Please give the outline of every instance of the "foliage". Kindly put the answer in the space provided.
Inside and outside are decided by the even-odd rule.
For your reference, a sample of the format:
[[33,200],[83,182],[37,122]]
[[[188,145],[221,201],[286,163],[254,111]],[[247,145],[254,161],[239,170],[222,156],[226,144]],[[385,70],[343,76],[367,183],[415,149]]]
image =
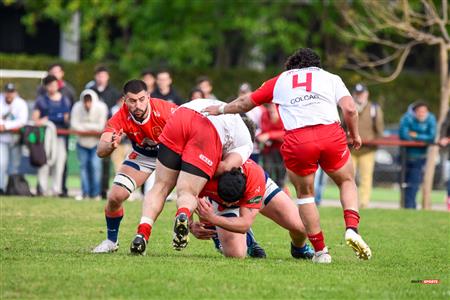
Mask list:
[[[439,83],[437,75],[430,73],[403,72],[396,81],[385,84],[375,84],[365,81],[363,77],[355,72],[338,69],[330,69],[341,76],[349,89],[359,81],[368,82],[372,100],[380,103],[384,110],[386,123],[397,123],[400,117],[406,110],[409,104],[419,99],[423,99],[429,103],[433,112],[437,114],[439,103]],[[242,82],[248,82],[256,89],[262,82],[272,77],[283,69],[280,67],[267,69],[263,71],[258,71],[242,68],[182,68],[173,70],[174,86],[182,96],[186,97],[195,84],[196,78],[202,75],[206,75],[212,79],[214,86],[214,94],[225,102],[236,96],[238,87]],[[110,61],[99,62],[89,61],[75,63],[62,62],[65,69],[66,79],[73,84],[79,93],[86,83],[92,79],[95,66],[101,64],[107,65],[111,71],[112,83],[119,89],[127,79],[139,77],[139,72],[127,72],[119,69],[117,64]],[[46,70],[49,65],[59,59],[46,56],[32,56],[16,54],[0,54],[0,59],[3,68],[8,69]],[[20,86],[21,80],[14,79],[15,82],[19,82],[19,90],[29,99],[35,98],[36,82],[31,86]]]
[[[358,261],[343,240],[344,227],[341,208],[320,208],[321,222],[334,262],[330,265],[315,265],[307,261],[298,261],[289,256],[289,236],[286,231],[259,214],[253,227],[258,240],[268,253],[268,258],[263,260],[240,260],[223,258],[215,251],[211,242],[192,239],[187,249],[177,252],[171,249],[173,218],[175,211],[175,203],[167,203],[165,209],[155,224],[146,257],[129,256],[128,244],[133,237],[140,215],[141,203],[135,202],[125,203],[125,216],[122,222],[120,236],[121,247],[117,253],[106,255],[93,255],[89,253],[91,248],[105,238],[104,203],[43,198],[0,197],[2,220],[0,230],[0,256],[1,264],[0,299],[104,299],[307,299],[446,299],[448,295],[448,214],[444,212],[364,209],[361,213],[361,232],[373,249],[373,259],[369,261]],[[441,279],[441,284],[428,286],[410,282],[423,279]]]
[[[164,66],[180,68],[213,66],[222,67],[251,65],[256,61],[271,63],[278,63],[297,48],[307,46],[316,48],[331,55],[339,39],[334,24],[340,17],[334,7],[326,1],[314,1],[310,2],[282,0],[277,1],[219,0],[174,0],[170,1],[158,0],[147,1],[129,0],[103,1],[96,0],[90,1],[78,0],[64,1],[42,0],[25,0],[19,2],[24,4],[27,15],[22,20],[31,33],[40,19],[51,19],[66,27],[72,14],[78,10],[81,14],[81,35],[83,43],[83,52],[88,59],[99,60],[107,58],[117,60],[121,69],[128,71],[136,71],[148,66],[159,67]],[[329,60],[338,63],[335,58]]]

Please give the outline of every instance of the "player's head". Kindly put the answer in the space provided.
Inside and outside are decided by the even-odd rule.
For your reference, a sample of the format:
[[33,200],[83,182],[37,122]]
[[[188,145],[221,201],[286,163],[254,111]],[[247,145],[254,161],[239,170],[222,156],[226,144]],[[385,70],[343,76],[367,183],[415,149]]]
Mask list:
[[246,187],[246,179],[245,175],[241,172],[240,168],[234,168],[229,171],[224,173],[219,177],[218,182],[218,194],[221,199],[230,205],[238,201],[243,197]]
[[123,93],[124,101],[126,104],[129,111],[136,120],[140,121],[144,120],[147,116],[149,111],[149,100],[148,102],[149,97],[147,91],[147,85],[141,80],[134,79],[129,81],[124,85],[123,89]]
[[285,64],[286,71],[287,70],[296,69],[300,69],[310,67],[316,67],[321,68],[321,61],[319,55],[309,48],[299,48],[294,54],[289,57],[288,58]]

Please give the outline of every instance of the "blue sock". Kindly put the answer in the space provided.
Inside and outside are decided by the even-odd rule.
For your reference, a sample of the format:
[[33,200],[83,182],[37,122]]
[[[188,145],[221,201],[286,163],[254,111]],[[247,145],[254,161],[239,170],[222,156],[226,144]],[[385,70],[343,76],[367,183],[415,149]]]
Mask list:
[[252,229],[251,228],[247,231],[246,235],[246,239],[247,247],[250,248],[251,248],[251,247],[255,242],[256,244],[256,240],[253,233]]
[[117,242],[118,238],[119,229],[120,223],[123,217],[123,214],[122,216],[116,217],[111,217],[105,216],[107,227],[107,239],[108,239],[114,242]]

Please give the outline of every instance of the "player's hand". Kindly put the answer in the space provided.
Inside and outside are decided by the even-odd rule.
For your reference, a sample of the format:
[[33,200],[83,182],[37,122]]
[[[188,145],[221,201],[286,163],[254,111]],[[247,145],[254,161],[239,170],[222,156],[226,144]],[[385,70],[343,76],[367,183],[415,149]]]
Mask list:
[[190,226],[190,232],[198,239],[206,240],[211,238],[215,236],[216,234],[216,230],[206,228],[207,224],[199,222],[192,222]]
[[360,136],[359,135],[355,137],[350,137],[350,144],[352,144],[354,149],[357,150],[359,150],[362,144],[362,141]]
[[201,219],[207,222],[213,223],[214,224],[213,220],[215,216],[214,210],[212,205],[208,200],[207,202],[204,198],[200,198],[198,201],[197,213]]
[[214,106],[209,106],[203,109],[202,112],[203,114],[207,116],[210,115],[214,115],[212,116],[218,115],[220,114],[220,110],[219,110],[221,106],[219,105],[212,105]]
[[0,124],[0,132],[2,132],[6,130],[4,125],[2,124]]
[[111,147],[112,149],[116,149],[119,145],[121,141],[122,133],[123,135],[123,129],[119,129],[121,130],[118,132],[113,132],[111,139]]
[[413,138],[416,138],[417,136],[417,132],[413,131],[409,131],[409,135]]

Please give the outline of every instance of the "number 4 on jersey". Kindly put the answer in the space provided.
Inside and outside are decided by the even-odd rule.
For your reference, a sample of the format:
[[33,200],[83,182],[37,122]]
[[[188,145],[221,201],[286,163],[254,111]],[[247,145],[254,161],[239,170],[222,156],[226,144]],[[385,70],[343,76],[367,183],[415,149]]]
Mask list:
[[311,89],[312,83],[312,73],[306,73],[306,81],[304,82],[299,82],[298,74],[293,75],[292,80],[292,85],[293,89],[300,87],[305,87],[307,92],[311,92],[312,88]]

